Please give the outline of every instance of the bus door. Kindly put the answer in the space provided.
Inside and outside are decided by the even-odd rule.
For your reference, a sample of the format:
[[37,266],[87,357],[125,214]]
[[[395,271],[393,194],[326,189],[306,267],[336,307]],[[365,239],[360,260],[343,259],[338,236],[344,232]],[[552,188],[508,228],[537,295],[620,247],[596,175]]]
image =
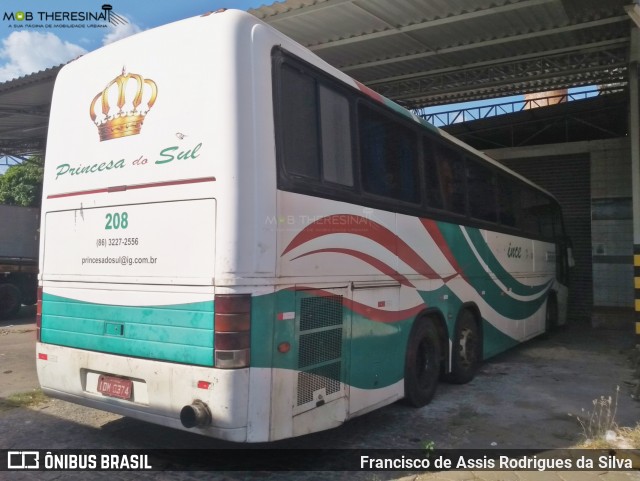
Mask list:
[[[346,397],[347,393],[346,383],[344,382],[346,369],[346,347],[350,329],[349,311],[345,308],[348,292],[346,287],[336,288],[308,289],[296,291],[296,345],[298,349],[298,366],[293,395],[293,415],[297,416],[322,407]],[[346,402],[336,404],[336,409],[342,412],[333,415],[346,417]]]

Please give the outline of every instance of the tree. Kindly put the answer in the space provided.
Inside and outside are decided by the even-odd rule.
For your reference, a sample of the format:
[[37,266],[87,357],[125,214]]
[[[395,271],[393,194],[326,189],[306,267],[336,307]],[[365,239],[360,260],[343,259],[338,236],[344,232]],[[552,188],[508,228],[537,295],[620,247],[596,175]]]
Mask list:
[[34,156],[25,161],[21,164],[12,166],[7,169],[4,175],[0,175],[0,204],[17,205],[31,207],[39,207],[41,203],[44,163],[44,159],[40,156]]

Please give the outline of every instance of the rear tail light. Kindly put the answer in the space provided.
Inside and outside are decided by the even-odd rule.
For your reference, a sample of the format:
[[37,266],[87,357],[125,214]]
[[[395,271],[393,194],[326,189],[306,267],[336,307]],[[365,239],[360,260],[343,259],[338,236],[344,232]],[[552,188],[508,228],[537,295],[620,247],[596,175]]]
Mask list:
[[40,342],[41,340],[41,335],[42,313],[42,297],[43,291],[42,287],[38,287],[37,292],[36,318],[36,331],[37,341]]
[[251,296],[250,294],[221,294],[215,296],[214,301],[215,318],[214,333],[214,363],[216,367],[226,369],[249,367],[250,355]]

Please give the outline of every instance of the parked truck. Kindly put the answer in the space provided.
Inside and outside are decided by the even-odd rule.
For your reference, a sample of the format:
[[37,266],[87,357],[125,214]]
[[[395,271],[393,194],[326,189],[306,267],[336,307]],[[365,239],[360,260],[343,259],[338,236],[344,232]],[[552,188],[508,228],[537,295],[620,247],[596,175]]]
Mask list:
[[22,305],[31,305],[37,302],[37,286],[40,210],[36,208],[4,205],[0,205],[0,319],[6,319],[16,314]]

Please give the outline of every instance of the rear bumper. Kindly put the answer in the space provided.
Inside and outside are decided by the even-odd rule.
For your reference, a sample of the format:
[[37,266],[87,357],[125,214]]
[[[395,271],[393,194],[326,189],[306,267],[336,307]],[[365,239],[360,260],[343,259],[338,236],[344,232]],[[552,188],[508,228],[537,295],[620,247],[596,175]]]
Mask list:
[[[170,427],[221,439],[240,442],[247,441],[249,377],[249,369],[226,370],[127,357],[41,343],[37,343],[37,372],[43,391],[48,395],[79,404]],[[102,374],[127,378],[133,380],[133,391],[131,400],[123,400],[106,396],[97,391],[97,379]],[[184,406],[192,404],[196,399],[204,402],[210,408],[212,421],[208,427],[187,429],[180,423],[180,411]],[[210,383],[207,389],[198,388],[198,381]]]

